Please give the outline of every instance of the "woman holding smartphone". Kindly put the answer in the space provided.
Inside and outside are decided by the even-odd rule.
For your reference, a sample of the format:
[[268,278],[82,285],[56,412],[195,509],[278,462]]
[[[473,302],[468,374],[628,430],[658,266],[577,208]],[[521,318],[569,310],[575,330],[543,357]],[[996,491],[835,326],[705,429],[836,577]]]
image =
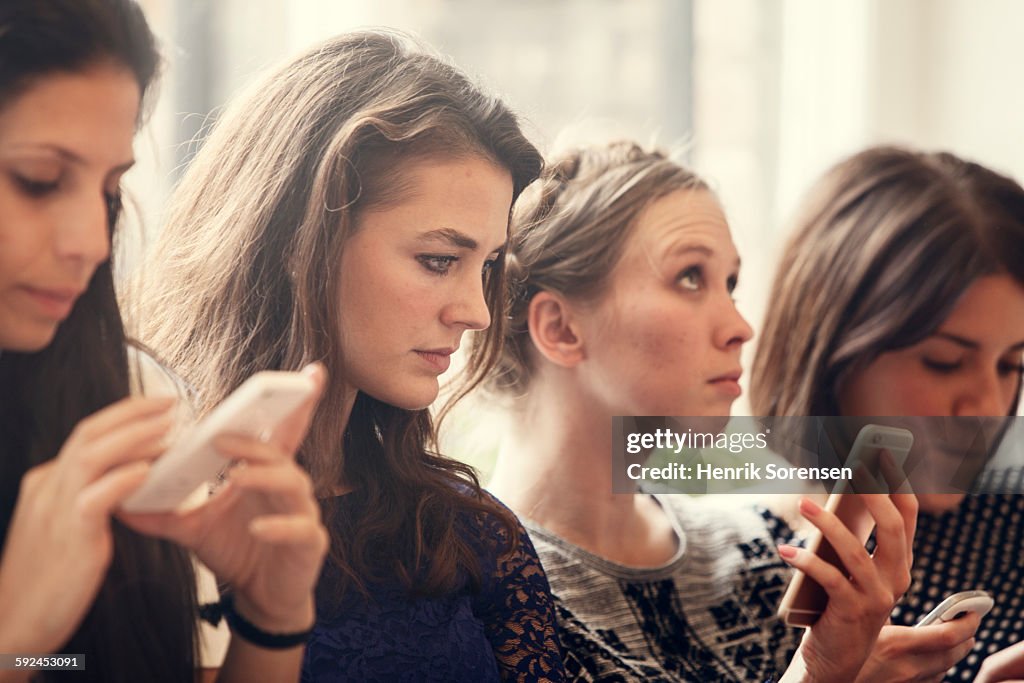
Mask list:
[[[312,589],[326,550],[326,538],[306,477],[290,458],[312,411],[314,400],[293,416],[288,435],[277,445],[239,438],[223,445],[225,453],[249,466],[207,505],[187,514],[128,515],[118,511],[119,503],[144,481],[151,463],[164,449],[174,401],[129,397],[129,373],[125,336],[114,294],[110,249],[120,209],[120,180],[133,161],[132,141],[140,116],[140,105],[159,63],[153,39],[139,6],[129,0],[11,0],[0,8],[0,388],[0,652],[11,654],[84,654],[84,672],[0,670],[1,681],[64,679],[96,681],[194,681],[199,663],[195,650],[198,615],[190,550],[233,591],[232,621],[250,626],[249,633],[280,635],[306,631],[313,621]],[[224,680],[279,681],[298,678],[303,643],[273,650],[235,636],[221,674]]]
[[332,377],[299,458],[311,474],[331,535],[331,553],[318,588],[318,619],[307,653],[303,680],[560,680],[563,676],[547,582],[528,537],[511,513],[482,491],[471,468],[438,455],[429,407],[439,393],[439,380],[468,331],[475,332],[471,353],[485,369],[496,353],[503,329],[504,256],[511,205],[540,170],[542,160],[505,104],[480,90],[453,66],[402,34],[366,31],[342,35],[316,47],[263,78],[227,108],[182,180],[136,301],[144,310],[143,337],[196,390],[200,412],[206,412],[254,371],[322,361]]
[[[931,420],[980,416],[1002,417],[1015,414],[1020,397],[1024,335],[1024,190],[1012,179],[948,153],[925,153],[888,146],[865,150],[839,163],[816,184],[806,201],[779,267],[753,369],[750,404],[757,415],[932,416]],[[931,493],[923,493],[914,550],[913,586],[891,615],[894,626],[886,627],[878,653],[898,656],[910,680],[938,680],[952,666],[947,681],[973,680],[986,656],[1024,638],[1018,559],[1024,546],[1024,496],[958,493],[948,480],[930,482]],[[950,593],[983,588],[995,597],[995,607],[979,628],[976,616],[946,627],[961,644],[940,656],[923,631],[909,629]],[[937,473],[944,456],[937,452],[927,471]]]
[[[753,335],[731,298],[739,274],[739,258],[718,201],[699,177],[662,155],[626,142],[575,150],[557,159],[517,207],[508,264],[512,289],[505,350],[489,384],[510,401],[511,423],[489,488],[521,514],[536,541],[555,593],[568,671],[579,680],[680,681],[737,680],[852,681],[862,667],[891,608],[909,584],[909,549],[917,507],[912,496],[872,497],[866,502],[879,527],[879,548],[872,558],[834,515],[807,501],[801,511],[836,547],[854,573],[853,582],[809,552],[784,543],[786,534],[777,520],[753,510],[723,510],[683,497],[611,492],[612,417],[618,415],[726,416],[739,393],[740,349]],[[822,617],[802,641],[773,614],[789,575],[783,560],[827,586],[831,599]]]

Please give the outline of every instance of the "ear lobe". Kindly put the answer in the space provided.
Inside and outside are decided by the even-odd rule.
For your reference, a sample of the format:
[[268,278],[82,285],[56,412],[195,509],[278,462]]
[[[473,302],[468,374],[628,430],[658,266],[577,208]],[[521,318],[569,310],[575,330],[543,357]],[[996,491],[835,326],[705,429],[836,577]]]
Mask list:
[[563,367],[573,367],[585,358],[582,339],[579,333],[568,304],[559,296],[551,292],[541,291],[536,294],[530,302],[527,319],[530,336],[534,345],[543,357],[549,361]]

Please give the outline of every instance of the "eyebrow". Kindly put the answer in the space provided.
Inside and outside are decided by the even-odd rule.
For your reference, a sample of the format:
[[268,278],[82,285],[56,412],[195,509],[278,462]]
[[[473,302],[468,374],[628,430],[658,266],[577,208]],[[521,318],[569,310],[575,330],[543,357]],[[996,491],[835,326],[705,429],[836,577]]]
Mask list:
[[[695,244],[682,242],[674,245],[667,252],[667,256],[677,256],[693,252],[697,252],[702,254],[709,258],[713,257],[714,251],[710,248],[700,244]],[[739,269],[741,263],[741,259],[737,256],[734,266]]]
[[[421,242],[440,239],[448,242],[456,247],[466,249],[472,251],[478,249],[479,243],[471,237],[451,228],[442,228],[423,233],[417,239]],[[494,253],[500,253],[504,251],[505,244],[503,243],[492,251]]]
[[[87,165],[87,161],[75,153],[65,148],[55,145],[47,143],[31,143],[27,144],[14,146],[15,151],[25,148],[34,149],[44,149],[55,153],[64,160],[80,165]],[[111,172],[123,173],[130,169],[136,162],[135,158],[129,160],[111,168]]]
[[[931,336],[947,340],[966,348],[974,350],[980,348],[980,344],[973,340],[950,333],[940,331]],[[1024,350],[1024,340],[1015,344],[1008,349],[1011,351]]]

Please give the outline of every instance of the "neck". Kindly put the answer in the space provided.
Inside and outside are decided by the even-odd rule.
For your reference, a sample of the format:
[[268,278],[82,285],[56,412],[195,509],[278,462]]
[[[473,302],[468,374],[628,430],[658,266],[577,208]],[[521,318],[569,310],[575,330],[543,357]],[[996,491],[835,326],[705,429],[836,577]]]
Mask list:
[[[338,421],[338,427],[343,435],[350,421],[355,402],[359,391],[351,387],[346,386],[342,406],[337,417]],[[332,496],[340,496],[349,493],[353,490],[343,479],[329,488]],[[341,447],[341,457],[344,458],[343,445]]]
[[503,441],[488,489],[518,513],[577,545],[604,557],[628,564],[651,565],[667,559],[675,549],[675,538],[664,514],[650,498],[629,493],[613,493],[611,459],[612,435],[610,411],[572,383],[538,373],[527,396],[513,412],[511,428]]

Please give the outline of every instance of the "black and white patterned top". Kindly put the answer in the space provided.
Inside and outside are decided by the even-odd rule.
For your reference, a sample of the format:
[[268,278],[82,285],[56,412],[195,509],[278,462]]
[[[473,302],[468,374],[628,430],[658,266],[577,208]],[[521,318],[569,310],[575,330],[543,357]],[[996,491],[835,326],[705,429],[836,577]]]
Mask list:
[[978,494],[968,496],[955,510],[941,514],[920,513],[914,547],[913,583],[910,590],[891,615],[894,624],[911,626],[949,595],[960,591],[980,589],[988,591],[996,601],[992,611],[982,620],[973,650],[946,674],[945,682],[958,682],[974,680],[985,657],[1024,639],[1024,495],[1019,494]]
[[802,631],[786,627],[774,614],[792,572],[777,556],[776,544],[791,541],[792,533],[787,525],[768,512],[750,507],[739,509],[701,502],[682,495],[655,495],[655,499],[669,515],[680,542],[676,555],[664,566],[640,569],[616,564],[580,548],[529,521],[525,522],[546,570],[554,597],[568,680],[603,682],[648,681],[696,682],[773,680],[781,675],[796,650]]

